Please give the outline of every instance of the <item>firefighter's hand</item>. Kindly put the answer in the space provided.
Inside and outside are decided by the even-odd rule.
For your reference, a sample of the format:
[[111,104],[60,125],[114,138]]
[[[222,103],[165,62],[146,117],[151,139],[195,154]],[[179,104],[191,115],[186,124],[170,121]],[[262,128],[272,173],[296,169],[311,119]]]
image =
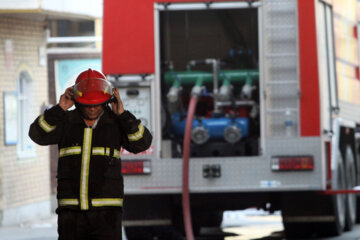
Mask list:
[[113,88],[113,94],[115,98],[116,101],[111,102],[113,112],[117,115],[119,115],[123,113],[125,111],[123,105],[122,101],[120,97],[118,88]]
[[73,96],[73,89],[74,88],[70,87],[65,90],[64,94],[61,95],[59,103],[59,106],[65,111],[72,107],[74,105]]

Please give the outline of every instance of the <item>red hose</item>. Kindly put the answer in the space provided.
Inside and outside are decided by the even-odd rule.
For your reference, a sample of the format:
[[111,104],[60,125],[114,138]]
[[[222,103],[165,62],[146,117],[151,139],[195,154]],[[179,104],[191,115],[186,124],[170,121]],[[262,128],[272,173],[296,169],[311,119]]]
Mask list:
[[191,133],[193,122],[194,115],[197,103],[198,97],[196,96],[192,96],[190,102],[188,109],[186,122],[184,138],[183,145],[183,158],[182,181],[182,197],[183,215],[184,227],[185,225],[186,240],[194,240],[194,236],[192,227],[191,212],[190,206],[189,187],[189,161],[190,151]]

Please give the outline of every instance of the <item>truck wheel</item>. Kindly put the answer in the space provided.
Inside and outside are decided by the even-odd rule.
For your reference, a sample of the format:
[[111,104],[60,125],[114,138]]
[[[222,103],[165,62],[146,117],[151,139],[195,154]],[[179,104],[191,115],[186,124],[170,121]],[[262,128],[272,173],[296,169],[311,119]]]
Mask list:
[[[355,185],[356,187],[356,171],[355,167],[354,156],[352,150],[350,146],[347,146],[346,149],[345,155],[345,159],[346,185],[346,189],[352,189]],[[346,195],[346,221],[345,230],[351,230],[355,224],[356,222],[357,202],[357,198],[355,194],[350,194]]]
[[[283,221],[286,237],[300,237],[320,236],[341,235],[341,234],[345,227],[346,198],[344,194],[330,195],[325,195],[314,192],[306,192],[302,193],[288,193],[283,196],[282,203],[282,211]],[[337,165],[336,170],[332,171],[332,186],[334,190],[339,189],[345,189],[346,185],[346,179],[344,169],[344,164],[339,150],[336,158]]]
[[[345,228],[346,218],[345,219],[346,207],[346,196],[343,194],[338,194],[333,196],[332,195],[333,201],[334,215],[335,219],[334,222],[330,223],[328,228],[327,226],[326,229],[328,229],[324,232],[333,235],[341,235],[341,234]],[[341,156],[340,150],[339,152],[338,150],[337,157],[337,169],[336,171],[332,171],[332,183],[333,189],[337,189],[341,190],[346,188],[346,179],[345,175],[344,162]]]

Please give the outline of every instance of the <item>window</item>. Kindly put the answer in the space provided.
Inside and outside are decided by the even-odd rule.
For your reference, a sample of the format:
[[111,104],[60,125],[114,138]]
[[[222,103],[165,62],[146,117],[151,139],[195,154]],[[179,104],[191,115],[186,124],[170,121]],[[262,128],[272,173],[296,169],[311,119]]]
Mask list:
[[18,140],[17,151],[19,158],[34,157],[35,155],[35,146],[31,139],[29,138],[28,133],[30,125],[34,119],[33,108],[33,104],[34,100],[32,95],[33,91],[32,87],[33,83],[32,79],[30,75],[27,71],[22,71],[19,76],[18,81],[18,85],[17,89],[18,93],[18,107],[19,105],[18,114]]

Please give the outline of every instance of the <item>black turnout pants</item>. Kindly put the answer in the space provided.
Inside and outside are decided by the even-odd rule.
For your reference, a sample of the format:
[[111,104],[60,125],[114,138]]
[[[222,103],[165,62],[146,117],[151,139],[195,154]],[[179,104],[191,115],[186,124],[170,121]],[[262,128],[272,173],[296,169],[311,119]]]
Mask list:
[[67,209],[63,209],[58,212],[58,228],[59,240],[122,240],[122,211],[118,209],[92,210],[94,211],[79,211]]

